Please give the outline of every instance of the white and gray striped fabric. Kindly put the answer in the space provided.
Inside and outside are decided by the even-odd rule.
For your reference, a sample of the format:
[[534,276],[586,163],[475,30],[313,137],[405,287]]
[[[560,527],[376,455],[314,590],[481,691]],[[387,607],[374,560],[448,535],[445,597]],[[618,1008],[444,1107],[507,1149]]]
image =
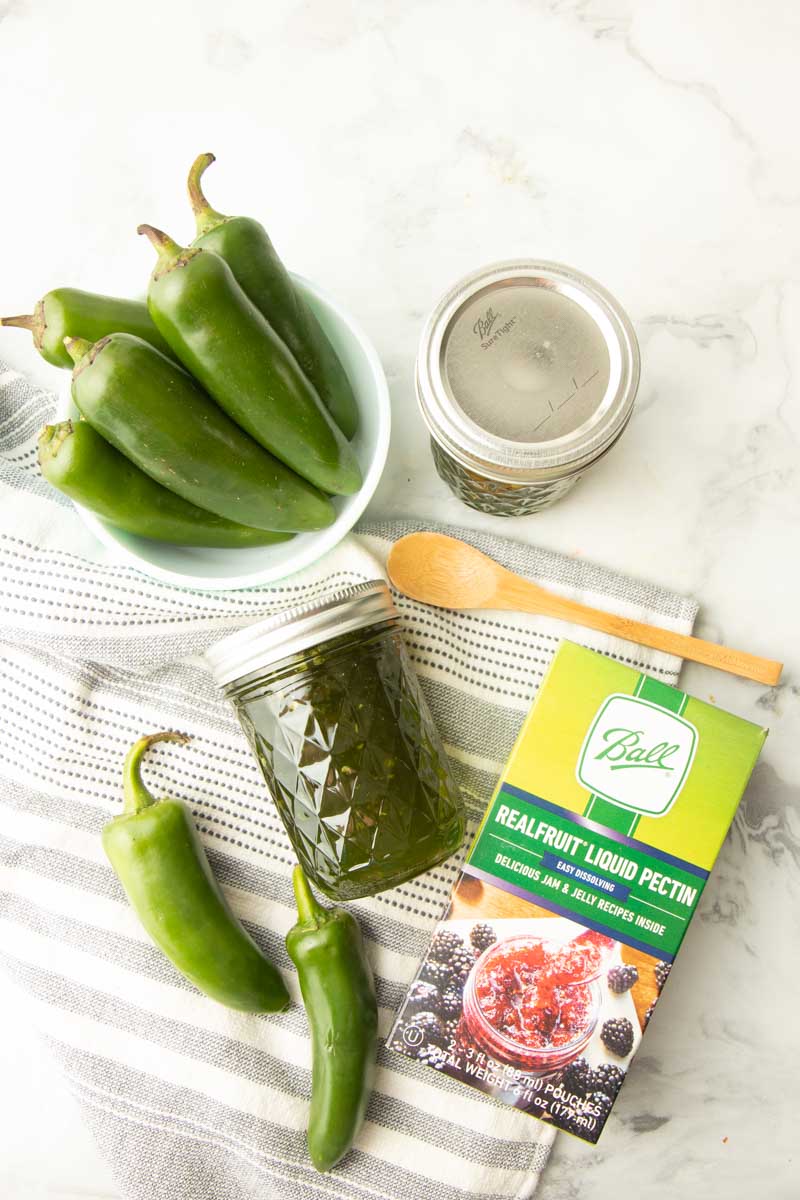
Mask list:
[[[144,732],[175,727],[193,736],[189,747],[153,750],[148,776],[155,789],[190,802],[218,877],[248,930],[282,968],[296,1001],[299,988],[282,940],[293,919],[290,884],[291,850],[234,717],[218,696],[198,656],[214,639],[254,618],[360,579],[380,576],[389,545],[409,524],[367,524],[320,564],[277,587],[226,593],[192,592],[157,583],[111,559],[86,531],[72,507],[40,480],[33,436],[52,410],[52,399],[0,365],[0,587],[3,756],[0,774],[0,961],[30,997],[30,1014],[58,1058],[125,1196],[143,1200],[250,1200],[254,1197],[413,1200],[432,1194],[441,1200],[532,1196],[555,1134],[550,1128],[380,1047],[376,1088],[356,1148],[332,1174],[319,1177],[308,1164],[303,1139],[310,1082],[307,1025],[299,1002],[278,1016],[256,1017],[226,1011],[186,984],[142,934],[100,849],[99,830],[120,807],[120,767],[128,744]],[[540,619],[429,610],[397,596],[407,643],[461,783],[474,826],[557,643],[564,633],[675,683],[679,661]],[[382,1032],[386,1032],[456,875],[456,860],[410,883],[357,905],[378,981]],[[459,531],[508,565],[575,597],[687,632],[696,606],[682,597],[553,554]]]

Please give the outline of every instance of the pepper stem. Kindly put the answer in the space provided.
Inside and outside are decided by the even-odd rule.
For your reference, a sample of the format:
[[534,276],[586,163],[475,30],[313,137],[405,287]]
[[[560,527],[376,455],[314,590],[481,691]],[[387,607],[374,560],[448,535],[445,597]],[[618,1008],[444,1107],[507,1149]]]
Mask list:
[[44,426],[39,435],[37,444],[38,448],[38,459],[40,464],[56,458],[63,443],[75,431],[71,419],[57,424],[51,424]]
[[63,343],[68,353],[76,365],[87,355],[92,348],[92,343],[85,339],[81,338],[65,337]]
[[183,248],[165,233],[157,228],[147,224],[142,224],[137,227],[137,233],[146,236],[158,253],[160,265],[163,261],[177,259],[183,252]]
[[152,734],[142,737],[131,747],[126,756],[123,768],[123,813],[136,813],[158,801],[145,786],[141,776],[141,761],[148,748],[159,741],[173,741],[184,745],[191,740],[187,735],[171,731]]
[[326,910],[318,903],[312,892],[302,867],[298,864],[293,868],[292,882],[298,913],[299,923],[303,924],[318,925],[325,915]]
[[32,331],[34,327],[34,314],[23,315],[0,318],[0,326],[15,327]]
[[199,155],[194,162],[189,172],[187,186],[190,202],[196,221],[198,238],[230,219],[210,206],[202,190],[201,179],[205,171],[215,160],[215,156],[210,152]]

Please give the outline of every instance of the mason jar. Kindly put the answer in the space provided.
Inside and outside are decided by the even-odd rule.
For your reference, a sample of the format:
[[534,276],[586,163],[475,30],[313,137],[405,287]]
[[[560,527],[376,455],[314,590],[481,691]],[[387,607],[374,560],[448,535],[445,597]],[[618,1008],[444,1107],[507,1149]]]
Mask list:
[[423,331],[416,366],[416,391],[421,412],[429,432],[436,471],[458,498],[472,508],[496,516],[523,516],[545,509],[567,493],[585,472],[618,441],[632,413],[640,372],[639,347],[631,323],[618,302],[593,279],[561,264],[523,260],[486,266],[459,282],[438,302]]
[[[531,954],[550,946],[546,939],[524,933],[503,939],[484,951],[473,966],[464,988],[463,1013],[466,1028],[478,1047],[497,1060],[534,1075],[547,1075],[566,1066],[586,1050],[597,1026],[601,1007],[599,970],[582,979],[571,980],[558,987],[537,987],[535,979],[524,988],[521,983]],[[514,1013],[513,1029],[505,1028],[502,1015],[507,1009]]]
[[398,629],[398,614],[383,580],[361,583],[247,627],[212,646],[205,656],[218,685],[234,708],[303,870],[324,893],[340,901],[372,894],[406,881],[452,855],[463,841],[464,821],[461,797]]

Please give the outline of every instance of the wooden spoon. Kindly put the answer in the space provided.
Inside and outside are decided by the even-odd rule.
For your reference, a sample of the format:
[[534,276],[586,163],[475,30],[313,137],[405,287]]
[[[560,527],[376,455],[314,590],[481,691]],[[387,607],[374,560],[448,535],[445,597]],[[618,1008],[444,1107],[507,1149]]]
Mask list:
[[442,534],[421,532],[407,535],[394,544],[388,558],[388,574],[395,587],[412,598],[432,605],[453,609],[503,609],[539,614],[568,621],[766,684],[776,685],[784,664],[703,640],[605,612],[556,595],[508,570],[465,542]]

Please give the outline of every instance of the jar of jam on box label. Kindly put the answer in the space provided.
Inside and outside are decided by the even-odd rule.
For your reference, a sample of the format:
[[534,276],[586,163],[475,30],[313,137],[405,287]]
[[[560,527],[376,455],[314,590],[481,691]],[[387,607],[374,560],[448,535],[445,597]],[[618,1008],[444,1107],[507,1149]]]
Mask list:
[[311,880],[328,895],[340,900],[372,894],[398,884],[437,864],[459,848],[464,832],[462,801],[397,626],[398,615],[385,582],[372,580],[336,593],[312,605],[293,609],[250,626],[212,646],[205,655],[216,680],[235,709],[302,867]]
[[496,1059],[535,1074],[546,1074],[562,1067],[582,1053],[593,1036],[601,1008],[600,979],[612,940],[590,932],[562,945],[539,937],[523,934],[506,938],[488,948],[477,960],[464,987],[463,1011],[466,1027],[477,1045]]
[[638,385],[640,364],[637,340],[629,319],[614,298],[594,281],[571,268],[547,262],[515,261],[481,269],[457,284],[436,306],[423,332],[417,361],[416,384],[420,410],[430,433],[433,458],[439,475],[464,504],[494,516],[523,516],[548,507],[569,490],[580,476],[616,442],[630,418]]

